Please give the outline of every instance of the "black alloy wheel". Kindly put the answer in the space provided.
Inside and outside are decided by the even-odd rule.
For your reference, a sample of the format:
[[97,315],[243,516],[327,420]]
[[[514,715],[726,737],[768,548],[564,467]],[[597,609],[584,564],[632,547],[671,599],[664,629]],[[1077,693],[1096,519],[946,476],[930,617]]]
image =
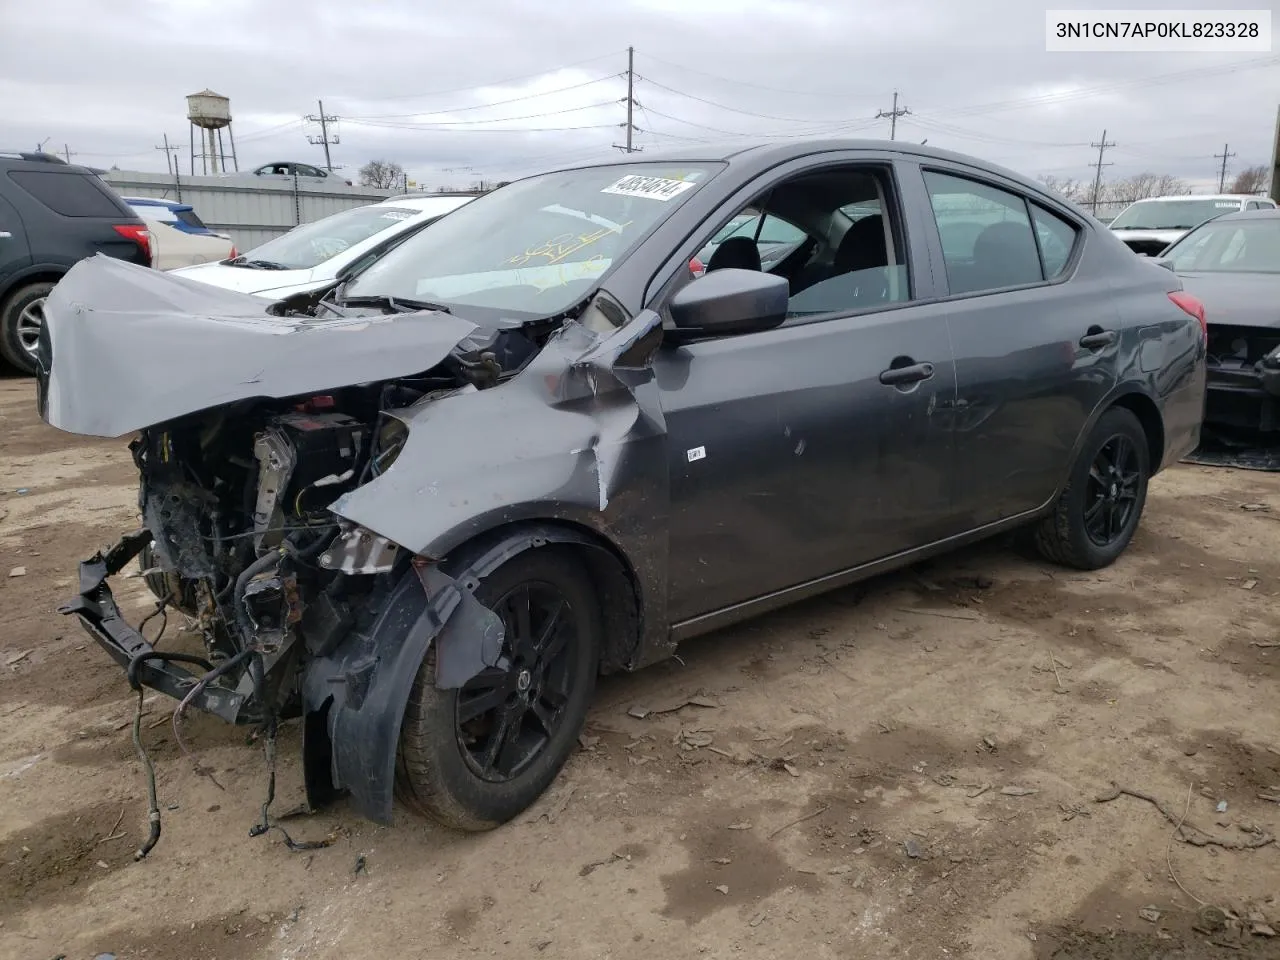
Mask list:
[[520,775],[546,748],[564,723],[566,706],[576,677],[574,652],[578,638],[570,599],[554,583],[526,581],[505,594],[492,608],[503,620],[505,635],[503,652],[506,668],[488,668],[463,686],[456,703],[455,732],[460,750],[472,771],[486,781],[505,782]]
[[435,650],[430,648],[411,690],[401,728],[397,768],[397,792],[403,804],[454,829],[488,830],[513,818],[534,803],[556,777],[575,748],[594,690],[604,635],[599,596],[583,560],[573,548],[548,544],[516,555],[481,580],[472,595],[501,618],[505,632],[499,666],[483,670],[459,689],[437,688]]
[[1113,563],[1129,545],[1140,521],[1152,468],[1150,443],[1140,420],[1130,409],[1116,406],[1103,413],[1080,448],[1066,484],[1050,512],[1032,528],[1034,544],[1042,556],[1055,563],[1084,570],[1100,569]]
[[1128,530],[1133,513],[1137,509],[1139,488],[1142,477],[1137,449],[1131,439],[1123,434],[1117,434],[1105,442],[1095,457],[1089,471],[1089,478],[1085,498],[1084,525],[1090,540],[1096,545],[1103,548],[1110,546]]

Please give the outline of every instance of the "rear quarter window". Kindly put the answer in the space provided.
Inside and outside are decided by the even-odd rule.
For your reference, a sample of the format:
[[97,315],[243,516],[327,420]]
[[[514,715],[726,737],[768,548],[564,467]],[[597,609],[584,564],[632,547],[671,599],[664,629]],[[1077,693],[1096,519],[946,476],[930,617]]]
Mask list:
[[89,177],[81,174],[38,171],[9,171],[9,178],[23,190],[48,208],[61,215],[71,217],[121,218],[125,215],[112,197]]
[[1046,279],[1055,279],[1065,270],[1078,236],[1078,230],[1074,225],[1055,214],[1033,202],[1031,208]]

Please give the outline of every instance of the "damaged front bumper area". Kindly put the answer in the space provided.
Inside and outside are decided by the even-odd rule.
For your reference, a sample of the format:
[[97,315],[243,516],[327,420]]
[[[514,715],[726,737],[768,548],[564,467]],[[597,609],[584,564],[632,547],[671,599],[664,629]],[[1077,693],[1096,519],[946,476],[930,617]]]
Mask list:
[[[212,671],[215,666],[203,657],[157,651],[139,630],[124,618],[107,583],[108,578],[116,575],[152,541],[150,531],[143,529],[124,537],[105,554],[100,552],[79,565],[79,594],[75,599],[59,608],[59,613],[76,616],[85,631],[126,671],[131,687],[145,686],[179,700],[185,698],[198,683],[199,676],[179,664],[201,668],[202,674]],[[248,692],[209,683],[192,698],[191,705],[235,724],[259,723],[262,717]]]
[[[287,676],[270,677],[299,665],[284,655],[266,658],[260,675],[249,660],[210,683],[205,679],[220,666],[201,656],[158,649],[120,611],[107,581],[138,556],[153,538],[144,528],[122,538],[113,548],[80,563],[79,594],[58,612],[76,617],[84,629],[125,671],[131,687],[152,689],[233,724],[252,725],[303,714],[304,774],[309,805],[319,808],[345,790],[359,812],[378,823],[391,823],[396,746],[406,700],[429,648],[436,645],[434,684],[444,689],[458,687],[487,666],[502,666],[502,620],[472,597],[471,592],[433,563],[415,557],[404,574],[374,599],[363,625],[350,626],[349,616],[320,601],[310,619],[315,632],[303,639],[309,654],[301,659],[300,696],[291,703],[277,703],[272,694],[289,688]],[[363,538],[339,535],[331,549],[338,562],[352,562],[346,546]],[[349,628],[336,644],[327,644],[325,626]]]
[[1280,442],[1280,330],[1242,327],[1210,327],[1205,426],[1212,432],[1226,440],[1270,445]]

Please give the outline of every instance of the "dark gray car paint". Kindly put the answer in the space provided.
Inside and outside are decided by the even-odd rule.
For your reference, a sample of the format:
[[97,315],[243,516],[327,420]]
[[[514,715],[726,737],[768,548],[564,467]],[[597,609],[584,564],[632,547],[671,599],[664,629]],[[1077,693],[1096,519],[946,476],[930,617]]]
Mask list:
[[[671,652],[674,641],[1034,518],[1052,505],[1092,424],[1113,401],[1130,404],[1153,430],[1154,464],[1166,465],[1196,446],[1203,395],[1204,353],[1198,324],[1165,296],[1181,285],[1173,274],[1134,256],[1099,223],[1016,174],[950,153],[915,146],[837,141],[706,150],[663,158],[663,162],[725,160],[727,164],[605,274],[599,288],[631,318],[611,332],[597,323],[570,321],[518,375],[494,389],[458,392],[396,413],[410,427],[405,447],[385,473],[334,503],[333,512],[444,565],[480,538],[507,537],[513,551],[537,546],[521,528],[535,523],[585,538],[617,560],[634,584],[635,616],[619,620],[620,666],[636,667]],[[898,194],[914,300],[730,338],[680,345],[657,343],[666,301],[688,275],[688,260],[746,203],[789,175],[850,163],[869,163],[889,171]],[[1016,190],[1078,225],[1083,236],[1061,280],[972,296],[950,295],[920,166],[962,173]],[[907,389],[882,383],[880,375],[903,359],[932,363],[932,376]],[[263,364],[252,395],[281,396],[295,385],[285,367]],[[466,336],[433,315],[419,361]],[[340,353],[322,359],[331,336],[273,338],[321,344],[314,355],[327,371],[348,359]],[[134,339],[133,365],[175,358],[176,346],[159,352]],[[244,377],[233,380],[225,357],[207,380],[244,396]],[[227,339],[257,346],[252,324],[226,319]],[[1078,343],[1094,327],[1116,331],[1116,342],[1094,350]],[[85,423],[64,409],[63,423]],[[152,417],[174,416],[171,403]]]
[[271,315],[268,301],[98,254],[73,266],[50,294],[45,310],[43,365],[49,372],[40,378],[40,413],[49,424],[67,432],[115,438],[158,423],[244,399],[260,397],[279,398],[415,373],[435,365],[477,327],[466,320],[440,313],[315,320]]

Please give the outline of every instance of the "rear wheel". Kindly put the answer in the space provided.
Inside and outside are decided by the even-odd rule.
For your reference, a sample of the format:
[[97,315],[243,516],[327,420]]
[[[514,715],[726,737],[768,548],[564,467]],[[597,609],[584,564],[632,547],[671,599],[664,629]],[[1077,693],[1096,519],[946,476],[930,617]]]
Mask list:
[[1034,541],[1041,555],[1053,562],[1090,571],[1109,565],[1127,548],[1137,527],[1144,507],[1151,467],[1148,440],[1138,418],[1126,408],[1111,408],[1101,417],[1081,449],[1067,485],[1051,513],[1035,528]]
[[474,596],[500,616],[504,625],[503,668],[487,668],[460,689],[442,690],[435,687],[435,654],[431,650],[414,681],[401,730],[397,774],[398,793],[408,806],[454,828],[477,831],[493,828],[519,814],[541,795],[568,759],[584,722],[595,683],[602,638],[601,616],[590,577],[569,549],[544,547],[520,553],[483,580]]
[[6,361],[23,373],[32,374],[36,371],[35,353],[44,319],[44,304],[54,285],[46,281],[23,286],[14,291],[0,306],[0,353]]

